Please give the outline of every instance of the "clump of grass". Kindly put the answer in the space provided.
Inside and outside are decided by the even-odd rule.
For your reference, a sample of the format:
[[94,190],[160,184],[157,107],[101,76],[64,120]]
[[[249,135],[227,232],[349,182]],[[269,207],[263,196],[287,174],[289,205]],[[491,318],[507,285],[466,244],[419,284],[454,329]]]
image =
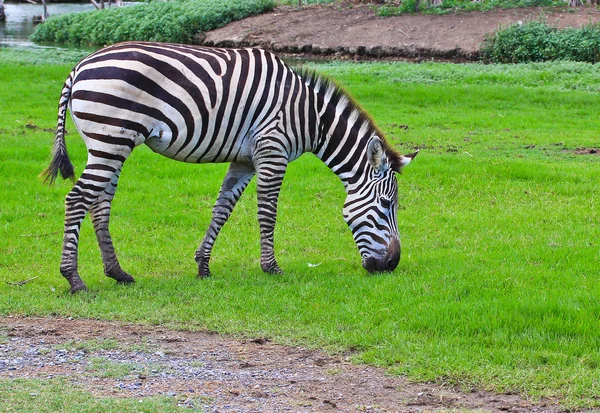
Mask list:
[[132,397],[98,396],[90,397],[90,391],[83,386],[64,379],[49,379],[45,380],[33,379],[2,379],[0,381],[0,400],[2,404],[3,411],[10,412],[27,412],[50,413],[59,411],[67,413],[94,412],[118,413],[131,411],[140,412],[168,412],[179,411],[175,398],[166,396]]
[[520,63],[562,60],[595,63],[600,61],[600,24],[591,24],[578,28],[566,28],[560,29],[539,21],[532,21],[523,24],[519,23],[500,29],[494,34],[487,37],[481,48],[482,59],[488,63]]
[[388,1],[382,6],[377,9],[378,15],[382,17],[397,15],[414,13],[435,14],[446,14],[452,12],[487,11],[498,8],[507,8],[555,6],[564,6],[565,2],[558,0],[484,0],[475,2],[470,0],[445,0],[439,3],[429,0],[402,0],[399,5],[397,1]]
[[217,0],[180,0],[169,2],[152,2],[121,8],[114,8],[89,12],[63,15],[51,18],[44,24],[39,26],[31,38],[34,42],[55,42],[88,45],[106,45],[128,40],[162,41],[166,42],[193,43],[196,33],[212,30],[250,15],[259,14],[272,9],[275,5],[272,0],[229,0],[225,2]]

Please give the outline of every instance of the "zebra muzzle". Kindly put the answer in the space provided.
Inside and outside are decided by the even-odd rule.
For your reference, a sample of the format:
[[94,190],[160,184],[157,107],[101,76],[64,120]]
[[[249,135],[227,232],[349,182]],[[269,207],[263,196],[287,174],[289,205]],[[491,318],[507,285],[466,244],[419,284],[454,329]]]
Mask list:
[[389,244],[387,252],[384,256],[379,257],[369,256],[363,258],[362,266],[370,273],[377,272],[391,272],[396,268],[400,260],[400,244],[398,239],[395,239]]

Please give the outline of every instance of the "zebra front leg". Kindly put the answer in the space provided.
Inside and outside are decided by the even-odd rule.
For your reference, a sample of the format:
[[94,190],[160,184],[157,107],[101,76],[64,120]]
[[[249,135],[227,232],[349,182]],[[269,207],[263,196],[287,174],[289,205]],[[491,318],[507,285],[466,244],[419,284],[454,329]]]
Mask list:
[[283,149],[279,145],[279,141],[265,140],[256,145],[254,156],[254,162],[257,174],[258,219],[260,230],[261,258],[261,267],[264,272],[275,274],[282,274],[283,272],[278,265],[275,258],[274,249],[274,230],[276,221],[278,197],[288,162],[288,157],[283,153]]
[[210,276],[209,263],[211,252],[219,232],[230,216],[238,200],[253,177],[255,173],[253,165],[236,162],[232,162],[223,181],[217,200],[213,208],[211,222],[206,232],[202,242],[196,252],[195,257],[198,267],[198,277],[202,278]]
[[118,261],[114,248],[109,230],[109,225],[111,205],[117,185],[118,175],[116,175],[112,182],[106,189],[104,193],[91,207],[90,212],[97,239],[101,252],[105,275],[116,280],[119,283],[129,284],[135,281],[133,277],[124,271],[122,269]]

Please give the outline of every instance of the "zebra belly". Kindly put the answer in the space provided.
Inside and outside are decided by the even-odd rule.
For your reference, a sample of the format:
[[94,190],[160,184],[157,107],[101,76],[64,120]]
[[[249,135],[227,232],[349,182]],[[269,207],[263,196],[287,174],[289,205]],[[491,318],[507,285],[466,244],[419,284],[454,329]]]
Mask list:
[[[166,128],[158,128],[153,130],[151,135],[143,142],[153,151],[168,158],[189,163],[217,163],[237,161],[251,161],[251,155],[252,139],[250,139],[248,131],[244,131],[235,137],[230,137],[219,140],[217,136],[206,136],[201,140],[197,138],[190,141],[194,147],[192,151],[187,148],[179,148],[173,144],[173,136],[171,131]],[[180,136],[177,140],[184,140]]]
[[[212,109],[200,112],[197,106],[193,116],[186,118],[181,111],[120,80],[101,80],[95,79],[76,82],[73,87],[73,96],[70,103],[70,110],[74,121],[89,149],[106,149],[107,141],[117,142],[131,148],[144,143],[155,152],[172,159],[191,163],[228,162],[242,158],[249,152],[245,148],[250,125],[235,125],[227,130],[218,127],[216,110]],[[120,148],[113,147],[116,152]]]

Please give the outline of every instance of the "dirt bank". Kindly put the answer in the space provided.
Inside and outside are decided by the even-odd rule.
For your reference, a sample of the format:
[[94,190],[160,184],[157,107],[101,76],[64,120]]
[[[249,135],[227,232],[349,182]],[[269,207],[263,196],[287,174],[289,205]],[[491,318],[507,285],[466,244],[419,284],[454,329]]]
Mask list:
[[600,20],[600,11],[593,7],[586,7],[558,9],[554,8],[532,8],[497,10],[485,13],[479,12],[443,15],[407,15],[381,18],[377,16],[372,6],[352,6],[346,5],[305,6],[301,9],[290,7],[280,7],[269,13],[234,22],[222,28],[197,36],[198,43],[226,47],[260,46],[280,53],[362,58],[390,58],[431,59],[456,61],[477,60],[479,47],[486,35],[501,26],[540,18],[559,27],[576,27]]
[[[210,333],[175,331],[160,327],[151,327],[93,320],[72,320],[53,318],[0,317],[0,378],[63,378],[91,394],[106,396],[141,398],[160,394],[173,397],[177,404],[210,412],[428,412],[436,411],[535,412],[554,413],[564,411],[550,400],[534,404],[515,394],[496,394],[475,389],[468,393],[449,386],[411,383],[400,377],[391,377],[382,369],[349,363],[347,354],[333,357],[317,351],[277,345],[262,338],[241,340]],[[114,365],[127,367],[121,375],[107,374],[102,369],[117,370]]]

